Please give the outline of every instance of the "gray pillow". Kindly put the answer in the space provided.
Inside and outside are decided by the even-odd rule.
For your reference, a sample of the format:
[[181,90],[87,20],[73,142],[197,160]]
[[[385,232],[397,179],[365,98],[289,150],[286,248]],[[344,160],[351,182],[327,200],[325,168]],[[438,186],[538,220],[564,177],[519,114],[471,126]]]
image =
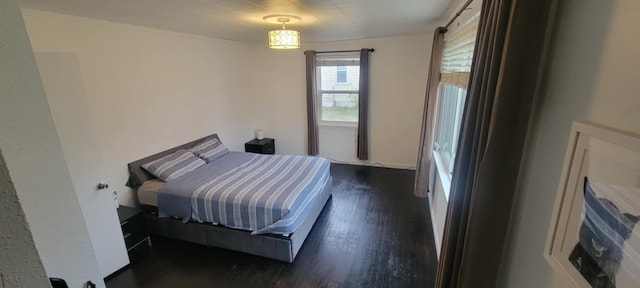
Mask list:
[[195,155],[203,159],[208,163],[210,163],[228,154],[230,152],[218,138],[209,138],[199,143],[190,149]]
[[164,181],[170,181],[186,174],[196,169],[201,166],[206,164],[206,162],[195,156],[192,152],[182,149],[156,160],[150,162],[142,165],[143,168],[158,178]]

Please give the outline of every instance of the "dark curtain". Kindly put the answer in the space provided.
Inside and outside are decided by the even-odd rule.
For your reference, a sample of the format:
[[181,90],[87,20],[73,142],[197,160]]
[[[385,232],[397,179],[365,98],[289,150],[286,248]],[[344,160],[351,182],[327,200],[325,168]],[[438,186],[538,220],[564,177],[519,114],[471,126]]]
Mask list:
[[304,52],[306,60],[306,87],[307,111],[308,155],[318,155],[319,151],[319,142],[318,109],[317,92],[316,75],[317,71],[316,58],[316,52],[312,50],[309,50]]
[[442,247],[435,286],[441,288],[464,287],[492,287],[496,286],[519,170],[533,100],[537,90],[547,24],[552,0],[483,0],[478,33],[469,83],[469,87],[453,175]]
[[447,31],[445,27],[440,27],[435,30],[431,54],[429,72],[427,82],[425,101],[423,111],[423,116],[416,171],[414,190],[414,196],[425,197],[427,196],[431,181],[429,173],[433,170],[432,167],[433,163],[432,159],[433,139],[433,125],[438,89],[440,78],[442,54],[444,45],[444,35]]
[[370,76],[370,67],[369,63],[370,49],[361,49],[360,54],[360,68],[359,91],[359,102],[358,125],[357,150],[357,157],[361,160],[368,160],[369,156],[369,138],[368,134],[369,124],[369,98]]

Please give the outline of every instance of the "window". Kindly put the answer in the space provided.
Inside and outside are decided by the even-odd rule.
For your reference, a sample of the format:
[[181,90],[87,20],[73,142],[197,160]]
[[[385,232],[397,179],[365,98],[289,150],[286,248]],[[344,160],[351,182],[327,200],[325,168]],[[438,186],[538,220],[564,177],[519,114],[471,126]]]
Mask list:
[[346,123],[358,123],[358,115],[359,75],[360,71],[359,62],[359,54],[344,54],[342,55],[336,55],[318,56],[317,62],[319,71],[317,72],[318,94],[321,102],[320,109],[320,122],[333,123],[337,122]]
[[473,55],[479,15],[479,13],[472,16],[465,22],[445,34],[445,40],[442,59],[441,73],[436,110],[436,128],[434,136],[434,156],[440,158],[436,162],[438,169],[448,174],[450,179],[453,171],[462,119]]
[[346,83],[347,81],[347,67],[345,66],[337,66],[336,69],[337,70],[336,75],[336,82],[339,83]]
[[438,154],[445,166],[444,169],[449,173],[453,173],[453,165],[458,144],[459,133],[462,117],[464,105],[466,98],[466,90],[453,85],[445,84],[441,84],[439,88],[439,97],[437,122],[437,132],[435,136],[434,149]]

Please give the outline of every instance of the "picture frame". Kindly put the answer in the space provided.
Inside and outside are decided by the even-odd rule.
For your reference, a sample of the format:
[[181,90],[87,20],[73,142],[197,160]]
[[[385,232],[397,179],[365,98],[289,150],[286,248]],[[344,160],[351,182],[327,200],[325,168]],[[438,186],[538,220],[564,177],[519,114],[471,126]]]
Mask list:
[[557,193],[552,217],[548,233],[544,256],[554,270],[568,278],[577,287],[616,287],[620,288],[633,287],[640,287],[640,223],[636,224],[640,218],[640,140],[638,136],[591,124],[574,121],[571,132]]

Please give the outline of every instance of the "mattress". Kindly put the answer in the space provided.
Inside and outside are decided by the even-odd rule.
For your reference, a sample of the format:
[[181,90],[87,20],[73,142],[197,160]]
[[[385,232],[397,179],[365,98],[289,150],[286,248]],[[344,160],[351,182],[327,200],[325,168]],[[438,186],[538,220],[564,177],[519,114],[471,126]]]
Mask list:
[[283,155],[267,155],[239,152],[232,152],[227,155],[211,163],[206,164],[184,176],[166,183],[159,190],[157,199],[159,217],[179,217],[185,222],[192,221],[218,224],[227,227],[249,231],[255,234],[271,233],[276,234],[292,234],[309,213],[310,208],[325,186],[330,176],[329,169],[330,164],[328,160],[318,157]]
[[165,182],[161,180],[157,179],[154,179],[146,181],[138,188],[137,193],[139,203],[142,204],[157,207],[158,205],[158,196],[160,189],[164,186]]

